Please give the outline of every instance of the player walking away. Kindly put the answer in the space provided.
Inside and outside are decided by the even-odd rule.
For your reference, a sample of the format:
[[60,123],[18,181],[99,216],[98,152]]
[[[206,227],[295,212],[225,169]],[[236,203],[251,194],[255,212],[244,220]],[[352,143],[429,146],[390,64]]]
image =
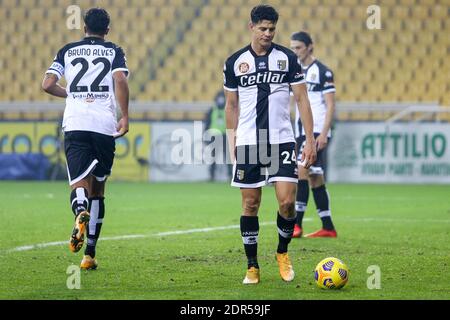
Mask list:
[[[65,45],[57,54],[52,65],[47,71],[42,84],[43,90],[54,96],[66,98],[66,104],[62,126],[64,133],[64,144],[67,163],[69,182],[71,187],[70,202],[75,218],[75,223],[70,240],[69,247],[72,252],[77,252],[82,248],[86,231],[87,235],[87,244],[81,265],[81,269],[96,269],[95,251],[105,213],[104,192],[107,177],[111,172],[115,149],[115,138],[128,133],[128,112],[129,92],[127,79],[128,71],[124,54],[121,48],[110,42],[104,40],[109,31],[110,17],[104,9],[94,8],[87,11],[84,17],[86,37],[80,41]],[[116,98],[121,110],[122,116],[118,124],[116,119]],[[57,82],[64,75],[68,87],[63,87]]]
[[[331,127],[335,106],[335,89],[332,71],[313,56],[313,43],[309,34],[305,32],[296,32],[291,37],[291,48],[297,56],[305,73],[305,78],[307,83],[309,102],[310,100],[314,122],[314,134],[317,150],[317,160],[308,169],[300,165],[298,167],[298,184],[296,202],[297,221],[295,225],[294,233],[293,237],[297,238],[301,237],[303,232],[302,223],[303,217],[306,210],[309,196],[309,185],[311,187],[318,214],[322,221],[322,229],[304,236],[309,238],[322,237],[338,237],[331,218],[331,212],[329,204],[329,195],[325,186],[324,171],[326,146],[331,135]],[[305,132],[302,128],[298,111],[296,111],[295,129],[298,149],[299,148],[300,153],[305,144]]]
[[258,5],[252,9],[249,27],[252,33],[251,44],[236,52],[226,60],[224,68],[224,86],[226,97],[226,112],[227,132],[230,150],[235,150],[233,157],[234,167],[232,186],[239,187],[241,191],[243,212],[240,221],[241,233],[248,262],[248,269],[243,284],[259,284],[260,275],[257,257],[258,236],[259,232],[258,211],[261,200],[261,187],[269,183],[275,185],[275,191],[279,206],[277,217],[277,223],[279,239],[276,256],[281,277],[285,281],[291,281],[295,278],[293,268],[287,252],[293,232],[295,220],[295,198],[297,179],[297,169],[295,153],[295,139],[290,121],[289,102],[289,85],[292,90],[301,112],[306,138],[301,158],[307,167],[316,160],[316,156],[312,118],[304,77],[296,56],[291,50],[272,42],[278,19],[278,14],[274,8],[268,5]]

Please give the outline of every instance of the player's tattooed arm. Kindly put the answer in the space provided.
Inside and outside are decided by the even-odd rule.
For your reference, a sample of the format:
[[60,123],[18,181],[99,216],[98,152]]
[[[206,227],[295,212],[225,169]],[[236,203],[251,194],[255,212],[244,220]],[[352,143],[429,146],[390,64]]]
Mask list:
[[42,89],[49,94],[57,97],[66,98],[67,96],[66,88],[62,87],[58,82],[58,77],[54,74],[50,73],[46,73],[43,80],[42,85]]

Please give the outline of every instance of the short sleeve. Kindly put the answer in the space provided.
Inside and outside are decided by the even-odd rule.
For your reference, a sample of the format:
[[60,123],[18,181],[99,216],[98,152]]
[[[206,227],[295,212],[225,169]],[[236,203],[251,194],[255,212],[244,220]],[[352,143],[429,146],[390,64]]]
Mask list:
[[57,55],[56,55],[52,64],[45,73],[55,74],[58,78],[59,80],[64,74],[65,67],[64,56],[64,52],[66,52],[62,49],[58,51]]
[[224,79],[224,89],[230,91],[237,91],[238,89],[238,83],[236,75],[235,75],[233,66],[230,61],[228,59],[224,65],[223,73]]
[[124,53],[121,47],[116,47],[115,50],[116,53],[114,59],[112,63],[112,74],[113,74],[118,71],[124,71],[127,76],[129,75],[129,71],[126,62],[126,58]]
[[289,62],[288,81],[290,85],[294,85],[298,84],[305,83],[305,79],[304,76],[303,71],[300,64],[298,62],[297,58],[294,56],[290,58]]
[[322,77],[321,78],[321,82],[322,92],[325,93],[335,92],[334,80],[334,76],[332,71],[328,69],[326,69]]

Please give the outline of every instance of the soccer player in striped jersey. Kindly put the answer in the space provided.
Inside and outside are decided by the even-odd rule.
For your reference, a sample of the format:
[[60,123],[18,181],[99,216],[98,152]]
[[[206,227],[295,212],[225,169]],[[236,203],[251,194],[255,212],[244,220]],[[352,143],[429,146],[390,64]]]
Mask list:
[[[58,52],[52,64],[46,73],[42,85],[43,90],[54,96],[65,98],[66,102],[62,126],[64,133],[64,143],[71,193],[70,198],[72,210],[76,218],[69,244],[71,252],[78,252],[82,247],[87,233],[87,244],[81,264],[82,269],[97,269],[96,248],[105,212],[104,193],[106,180],[111,172],[115,149],[115,138],[128,133],[128,114],[129,92],[127,79],[128,71],[124,54],[121,48],[110,42],[105,41],[105,37],[109,30],[110,16],[104,9],[94,8],[87,11],[84,17],[86,37],[80,41],[67,44]],[[116,108],[118,102],[123,116],[117,123]],[[58,82],[63,75],[68,83],[65,89]]]
[[297,167],[295,151],[295,140],[290,120],[289,101],[289,89],[290,87],[301,111],[306,138],[306,142],[300,157],[307,168],[315,161],[316,156],[311,109],[309,103],[303,73],[295,55],[291,50],[272,42],[278,19],[278,14],[274,8],[268,5],[258,5],[252,9],[249,25],[252,35],[251,43],[230,56],[226,61],[224,67],[224,86],[226,98],[226,111],[227,133],[231,150],[235,151],[233,155],[234,168],[232,186],[239,187],[241,192],[243,210],[240,221],[241,233],[247,258],[247,271],[243,284],[256,284],[260,282],[260,272],[257,256],[259,229],[258,212],[261,200],[261,187],[268,184],[274,184],[278,204],[277,223],[279,240],[276,256],[281,277],[284,281],[292,281],[295,275],[292,264],[287,252],[294,228],[295,218],[295,197],[297,181]]
[[[315,238],[318,237],[338,237],[332,221],[329,200],[329,195],[325,185],[324,170],[327,144],[331,136],[331,128],[335,106],[335,89],[333,76],[333,72],[326,66],[313,56],[313,43],[309,34],[305,32],[298,32],[291,35],[291,48],[298,58],[304,71],[308,90],[308,95],[311,105],[314,122],[314,137],[316,142],[317,152],[317,161],[313,163],[309,169],[299,165],[298,186],[297,190],[296,205],[297,221],[295,225],[294,233],[293,237],[297,238],[301,237],[303,233],[302,220],[307,207],[309,195],[309,188],[311,188],[318,214],[322,222],[322,228],[315,232],[305,235],[305,237]],[[295,130],[297,142],[297,146],[301,152],[304,146],[305,140],[305,131],[301,126],[299,113],[296,112]]]

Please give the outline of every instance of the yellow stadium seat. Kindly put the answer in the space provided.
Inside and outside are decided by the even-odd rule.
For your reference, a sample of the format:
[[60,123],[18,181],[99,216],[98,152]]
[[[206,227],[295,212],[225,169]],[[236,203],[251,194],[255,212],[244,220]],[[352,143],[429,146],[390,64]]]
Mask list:
[[424,21],[424,27],[427,32],[432,32],[434,33],[441,32],[442,29],[443,31],[443,22],[439,19],[428,19]]
[[413,74],[413,70],[405,69],[401,70],[399,70],[394,72],[395,81],[399,81],[402,82],[407,83],[411,81],[415,81]]
[[391,47],[390,46],[388,53],[388,57],[391,59],[398,59],[403,60],[407,57],[408,53],[408,46],[406,45],[396,45]]
[[[450,83],[446,65],[450,38],[447,32],[450,28],[447,9],[450,3],[434,0],[421,0],[412,6],[409,0],[381,0],[382,30],[368,30],[366,26],[368,5],[375,4],[369,0],[281,0],[273,4],[281,14],[277,29],[276,42],[289,47],[290,33],[302,30],[310,32],[316,45],[314,54],[335,71],[336,84],[339,89],[339,99],[354,101],[406,101],[413,98],[419,101],[428,101],[436,95],[435,101],[444,101],[446,83]],[[112,17],[110,40],[116,42],[124,48],[132,75],[129,86],[133,88],[133,98],[149,100],[208,101],[221,86],[223,61],[233,52],[249,43],[251,38],[247,25],[251,8],[257,3],[249,0],[212,0],[207,2],[180,0],[81,0],[76,3],[83,9],[99,5],[105,6]],[[82,30],[68,30],[65,26],[67,15],[64,9],[74,1],[36,0],[0,0],[0,42],[9,44],[0,50],[0,68],[8,70],[0,80],[0,100],[35,99],[45,101],[56,101],[49,96],[26,86],[27,82],[39,82],[57,51],[68,41],[76,41],[83,36]],[[175,29],[174,21],[189,24],[188,28],[180,29],[182,38],[178,38],[170,31]],[[421,91],[419,85],[408,83],[420,81],[439,84]],[[19,74],[19,70],[25,70],[12,89],[8,88],[10,78]],[[159,67],[157,63],[150,68],[150,61],[156,58],[164,63]],[[200,17],[193,17],[195,8],[199,9]],[[174,52],[164,54],[170,46]],[[155,78],[149,82],[150,70]],[[194,120],[196,115],[184,114]],[[36,57],[29,61],[28,56]],[[386,92],[381,94],[387,84]]]
[[306,31],[310,32],[312,35],[317,34],[319,34],[324,28],[324,20],[312,19],[305,22],[306,28],[305,26]]
[[423,20],[417,19],[409,19],[405,21],[404,22],[404,26],[406,31],[411,32],[418,33],[423,31],[424,26],[423,25]]
[[341,20],[346,20],[351,19],[352,11],[350,6],[337,6],[333,8],[333,13],[332,11],[333,18]]
[[291,7],[285,6],[287,7],[283,6],[283,7],[278,8],[278,10],[277,10],[280,16],[280,20],[286,20],[290,19],[295,18],[295,14],[294,16],[295,11],[293,11]]
[[405,32],[398,32],[397,35],[396,40],[396,44],[407,45],[405,46],[412,44],[417,45],[417,43],[415,43],[415,36],[413,33],[404,31]]
[[291,6],[290,8],[293,13],[292,14],[292,22],[296,25],[299,23],[301,23],[306,20],[311,18],[313,13],[312,14],[313,8],[304,6],[300,6],[296,5],[298,6]]
[[416,5],[411,8],[411,18],[415,20],[415,19],[422,20],[427,19],[429,16],[429,7],[427,7],[423,5],[417,6],[419,5]]
[[359,2],[359,0],[341,0],[341,2],[343,5],[350,6],[356,6]]
[[380,58],[385,59],[388,51],[388,49],[387,47],[375,44],[368,47],[368,55],[372,58],[376,58],[376,59]]
[[431,17],[432,19],[447,20],[448,22],[449,16],[449,11],[450,3],[446,5],[448,6],[440,5],[436,5],[431,8]]
[[18,1],[16,0],[2,0],[1,5],[2,7],[7,8],[16,8],[17,6]]
[[236,15],[236,7],[232,6],[221,6],[217,12],[219,15],[221,17],[228,20],[231,19],[233,19]]
[[410,13],[410,8],[407,6],[395,6],[390,12],[390,17],[397,19],[399,19],[404,20],[408,18]]
[[384,83],[377,81],[372,81],[367,84],[365,88],[366,92],[365,91],[366,96],[366,100],[371,101],[382,101],[385,93],[385,83]]
[[381,68],[378,70],[373,70],[373,72],[372,76],[373,82],[378,82],[386,84],[388,84],[392,81],[393,81],[394,76],[393,75],[393,71],[387,70]]
[[331,11],[332,11],[330,7],[323,6],[319,6],[315,8],[315,18],[318,19],[326,20],[330,18],[331,16]]
[[320,4],[320,0],[304,0],[302,1],[303,5],[308,6],[319,6]]

